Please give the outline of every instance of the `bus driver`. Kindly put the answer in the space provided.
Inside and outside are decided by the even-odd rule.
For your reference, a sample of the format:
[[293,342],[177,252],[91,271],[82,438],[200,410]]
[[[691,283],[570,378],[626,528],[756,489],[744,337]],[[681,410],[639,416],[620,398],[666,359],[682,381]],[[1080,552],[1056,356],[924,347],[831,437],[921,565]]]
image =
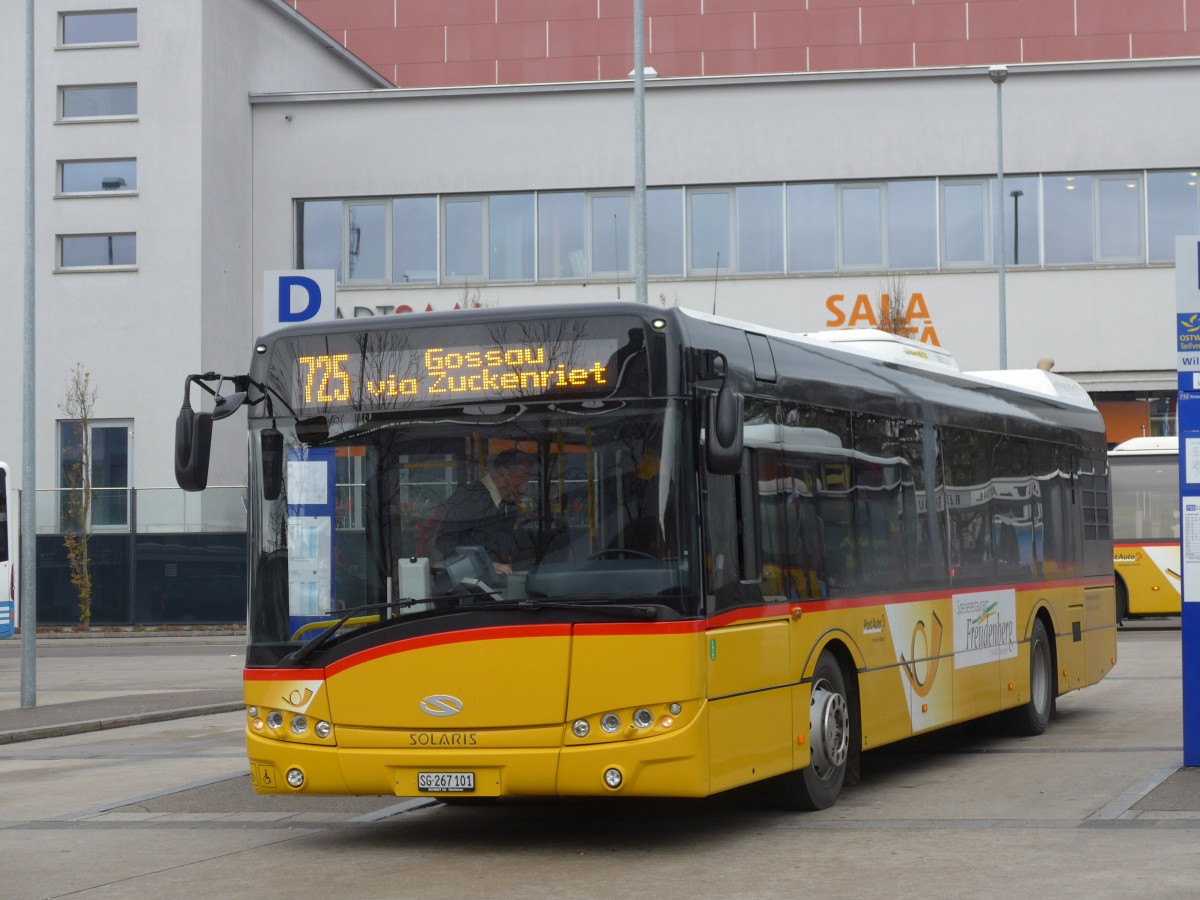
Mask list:
[[514,561],[518,554],[518,544],[515,532],[519,521],[518,503],[528,486],[535,460],[533,456],[514,447],[500,452],[494,457],[482,479],[461,485],[445,504],[433,543],[443,559],[453,556],[459,546],[481,546],[487,551],[497,573],[511,574]]

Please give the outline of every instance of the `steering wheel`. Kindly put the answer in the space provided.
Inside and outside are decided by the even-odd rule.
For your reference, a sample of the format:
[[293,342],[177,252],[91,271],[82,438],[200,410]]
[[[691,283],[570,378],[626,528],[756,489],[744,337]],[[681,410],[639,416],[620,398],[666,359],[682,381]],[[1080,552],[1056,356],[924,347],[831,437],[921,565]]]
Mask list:
[[595,560],[609,557],[624,558],[639,558],[657,561],[658,558],[648,553],[627,548],[622,548],[614,547],[612,548],[606,548],[590,555],[589,560]]

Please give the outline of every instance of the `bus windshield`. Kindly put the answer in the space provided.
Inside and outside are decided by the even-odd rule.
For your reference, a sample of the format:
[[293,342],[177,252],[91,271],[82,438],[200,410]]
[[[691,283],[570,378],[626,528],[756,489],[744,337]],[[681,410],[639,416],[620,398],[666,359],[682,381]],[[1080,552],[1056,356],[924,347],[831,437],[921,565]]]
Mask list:
[[251,541],[257,564],[252,567],[250,645],[278,649],[260,658],[264,664],[276,660],[353,610],[342,631],[481,609],[488,611],[579,608],[595,615],[601,607],[640,604],[638,616],[652,605],[658,618],[699,614],[700,594],[690,532],[682,526],[694,518],[681,483],[685,403],[676,400],[634,401],[597,399],[571,402],[495,405],[357,416],[349,424],[277,419],[256,422],[252,438]]
[[1177,455],[1132,455],[1124,457],[1112,456],[1110,460],[1114,516],[1114,539],[1119,540],[1178,540],[1180,536],[1179,523],[1179,481]]

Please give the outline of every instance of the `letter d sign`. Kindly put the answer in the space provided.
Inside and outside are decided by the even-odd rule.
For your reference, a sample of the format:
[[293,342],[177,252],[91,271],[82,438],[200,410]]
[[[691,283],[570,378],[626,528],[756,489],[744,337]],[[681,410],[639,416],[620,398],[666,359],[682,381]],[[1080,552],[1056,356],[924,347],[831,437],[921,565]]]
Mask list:
[[318,270],[264,271],[263,294],[263,333],[269,332],[283,326],[309,321],[333,321],[336,315],[335,292],[336,270]]

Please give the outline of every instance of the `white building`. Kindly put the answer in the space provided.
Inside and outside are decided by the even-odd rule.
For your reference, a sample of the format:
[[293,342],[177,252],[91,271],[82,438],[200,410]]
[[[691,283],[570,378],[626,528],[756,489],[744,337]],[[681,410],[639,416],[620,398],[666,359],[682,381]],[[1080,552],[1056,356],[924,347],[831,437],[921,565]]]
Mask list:
[[[266,90],[363,89],[387,83],[284,4],[273,0],[230,0],[220,3],[161,0],[130,7],[88,0],[35,3],[34,35],[36,366],[37,515],[40,553],[61,550],[58,490],[71,429],[60,409],[73,366],[85,369],[96,392],[92,426],[96,503],[92,516],[96,532],[97,621],[145,620],[162,590],[136,565],[150,550],[135,550],[131,527],[146,536],[198,529],[203,502],[206,528],[244,533],[235,463],[241,447],[227,448],[217,484],[234,485],[187,506],[173,483],[173,424],[186,373],[212,368],[243,368],[253,324],[252,136],[249,94]],[[0,110],[11,126],[10,139],[0,143],[5,178],[0,201],[9,214],[0,221],[2,321],[0,328],[0,379],[6,387],[0,402],[0,456],[21,472],[22,437],[24,172],[25,48],[22,14],[0,39],[0,64],[5,68]],[[71,606],[60,570],[39,579],[39,618],[71,621]],[[141,581],[132,614],[123,587]]]

